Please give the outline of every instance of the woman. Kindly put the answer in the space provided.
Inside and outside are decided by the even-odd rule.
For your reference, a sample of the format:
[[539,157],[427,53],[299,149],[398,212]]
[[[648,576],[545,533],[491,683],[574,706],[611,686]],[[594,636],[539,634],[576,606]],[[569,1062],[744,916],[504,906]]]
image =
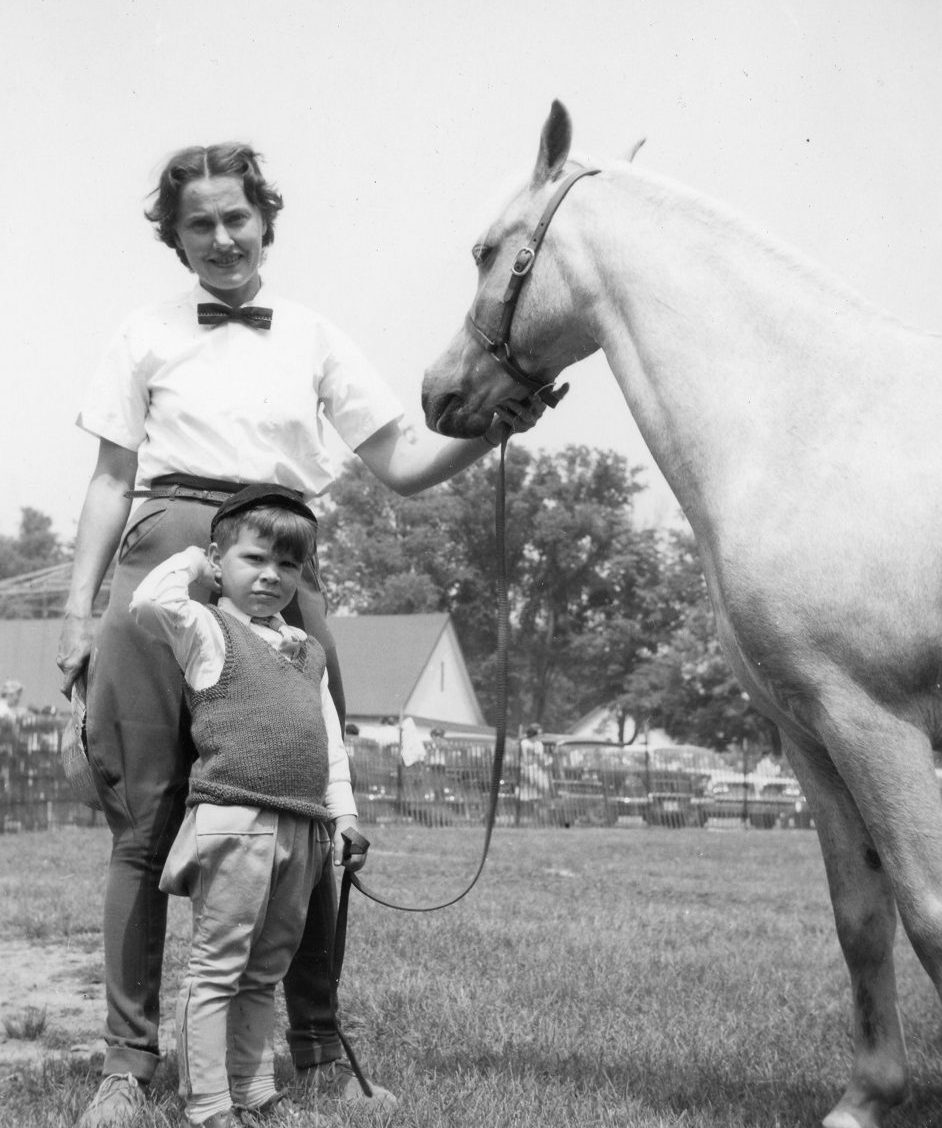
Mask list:
[[[251,481],[289,487],[308,500],[327,490],[334,475],[323,443],[320,411],[376,476],[404,496],[443,481],[486,454],[508,431],[529,429],[544,410],[540,402],[512,402],[502,407],[484,439],[450,440],[408,427],[395,399],[353,343],[322,317],[263,288],[260,270],[283,200],[262,174],[256,152],[242,143],[181,150],[164,167],[150,212],[158,236],[198,278],[190,293],[133,313],[112,342],[85,398],[78,424],[99,439],[99,451],[78,526],[72,581],[58,658],[66,694],[88,665],[88,753],[113,839],[105,902],[106,1042],[102,1085],[79,1125],[89,1128],[130,1124],[158,1062],[158,1007],[167,900],[157,887],[163,863],[182,816],[192,755],[178,667],[170,651],[142,635],[127,613],[130,593],[154,565],[189,544],[208,543],[211,516],[226,497]],[[312,900],[304,939],[285,982],[291,1055],[311,1087],[342,1099],[357,1099],[359,1090],[344,1061],[332,1010],[328,966],[334,907],[334,881],[320,881]],[[307,570],[293,620],[321,640],[330,657],[331,692],[344,718],[341,682],[314,565]],[[91,609],[105,571],[118,550],[109,606],[95,639]],[[373,1102],[390,1108],[395,1098],[377,1085]],[[146,498],[128,521],[133,496]]]

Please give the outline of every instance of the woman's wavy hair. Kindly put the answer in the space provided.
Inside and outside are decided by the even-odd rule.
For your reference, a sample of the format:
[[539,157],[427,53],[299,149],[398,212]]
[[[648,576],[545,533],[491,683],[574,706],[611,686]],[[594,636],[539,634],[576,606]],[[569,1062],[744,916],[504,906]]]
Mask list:
[[265,178],[260,167],[261,155],[246,143],[228,142],[207,146],[193,146],[178,150],[166,163],[160,175],[157,188],[150,194],[156,198],[153,206],[143,214],[155,227],[156,237],[174,250],[181,262],[189,267],[187,260],[177,241],[176,226],[181,192],[187,183],[204,178],[226,176],[241,179],[246,199],[262,213],[266,229],[261,243],[265,248],[273,242],[275,218],[284,205],[281,195]]

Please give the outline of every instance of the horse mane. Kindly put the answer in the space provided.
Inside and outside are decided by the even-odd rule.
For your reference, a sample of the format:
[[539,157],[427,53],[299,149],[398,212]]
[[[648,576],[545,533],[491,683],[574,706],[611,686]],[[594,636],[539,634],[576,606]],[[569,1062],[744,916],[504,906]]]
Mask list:
[[630,178],[641,187],[645,197],[653,206],[676,208],[721,234],[741,241],[804,283],[814,286],[862,312],[901,325],[901,320],[864,296],[856,289],[791,245],[766,231],[757,223],[728,205],[659,173],[633,165],[629,158],[610,162],[605,166],[625,179]]
[[[837,275],[785,241],[779,239],[733,207],[667,176],[634,164],[633,160],[646,139],[642,138],[634,144],[627,156],[599,162],[583,151],[571,151],[565,165],[567,172],[577,168],[598,168],[636,185],[654,208],[678,209],[723,237],[738,241],[783,270],[806,288],[813,288],[872,318],[925,334],[926,330],[908,325],[898,317],[872,301]],[[522,177],[519,170],[503,182],[488,208],[489,216],[504,210],[495,203],[500,198],[504,206],[520,192]]]

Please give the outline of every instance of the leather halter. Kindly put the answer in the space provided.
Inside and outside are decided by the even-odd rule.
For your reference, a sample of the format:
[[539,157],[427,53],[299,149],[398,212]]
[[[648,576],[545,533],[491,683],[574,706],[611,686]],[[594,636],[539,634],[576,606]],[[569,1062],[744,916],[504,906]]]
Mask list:
[[485,349],[511,378],[539,395],[551,406],[555,406],[557,399],[552,387],[553,381],[547,382],[540,373],[528,373],[521,368],[510,349],[510,336],[513,319],[522,288],[531,271],[553,216],[572,186],[581,178],[596,175],[601,169],[591,168],[572,173],[562,181],[543,211],[542,215],[527,244],[518,251],[511,270],[511,276],[502,301],[502,312],[498,329],[492,339],[476,321],[470,311],[466,317],[467,325]]

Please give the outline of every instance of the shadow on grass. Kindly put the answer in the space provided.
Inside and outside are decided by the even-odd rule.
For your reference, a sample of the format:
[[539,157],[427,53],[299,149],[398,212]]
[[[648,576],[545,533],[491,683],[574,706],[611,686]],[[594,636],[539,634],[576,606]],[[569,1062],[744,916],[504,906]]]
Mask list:
[[[475,1075],[492,1080],[501,1076],[519,1082],[528,1079],[567,1088],[578,1101],[593,1098],[589,1103],[609,1106],[617,1117],[619,1108],[630,1109],[630,1123],[707,1123],[739,1128],[811,1128],[837,1100],[838,1093],[817,1081],[793,1077],[769,1082],[744,1075],[740,1078],[690,1068],[678,1071],[671,1062],[643,1069],[631,1064],[604,1066],[590,1056],[577,1054],[560,1061],[509,1046],[501,1053],[478,1055],[472,1060],[456,1051],[424,1054],[429,1090],[435,1087],[435,1075]],[[61,1059],[21,1070],[6,1079],[0,1088],[0,1128],[61,1128],[74,1124],[94,1095],[100,1079],[99,1071]],[[175,1128],[184,1123],[181,1104],[176,1092],[178,1070],[172,1053],[161,1064],[149,1089],[147,1106],[135,1128]],[[910,1101],[887,1117],[884,1128],[942,1128],[942,1082],[918,1086]],[[279,1055],[277,1069],[279,1084],[290,1084],[293,1075],[288,1059]],[[527,1099],[511,1087],[506,1094],[511,1104]],[[526,1108],[518,1108],[518,1115],[528,1116]]]
[[[808,1128],[819,1123],[840,1098],[842,1087],[797,1073],[772,1080],[745,1072],[738,1077],[693,1063],[683,1065],[674,1060],[653,1063],[630,1059],[616,1065],[604,1064],[589,1054],[574,1054],[564,1058],[534,1053],[532,1045],[510,1046],[492,1054],[478,1054],[471,1060],[457,1052],[444,1050],[426,1053],[425,1061],[430,1073],[467,1074],[469,1070],[491,1077],[503,1074],[516,1079],[529,1077],[545,1085],[552,1084],[567,1088],[579,1096],[610,1094],[613,1112],[621,1102],[650,1115],[652,1120],[672,1122],[698,1114],[712,1122],[753,1127],[774,1124],[776,1128]],[[917,1079],[910,1098],[887,1116],[884,1128],[942,1128],[942,1081]]]

